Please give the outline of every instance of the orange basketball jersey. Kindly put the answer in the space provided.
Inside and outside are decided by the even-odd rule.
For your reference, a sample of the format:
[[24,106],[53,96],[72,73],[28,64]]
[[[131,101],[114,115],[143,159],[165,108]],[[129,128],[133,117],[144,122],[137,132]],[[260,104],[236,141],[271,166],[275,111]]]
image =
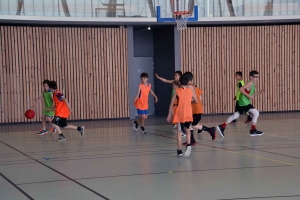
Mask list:
[[57,116],[63,118],[68,118],[69,114],[70,116],[70,111],[65,101],[63,100],[59,100],[60,96],[61,98],[62,93],[57,90],[53,92],[53,100],[55,104],[55,116]]
[[202,102],[200,98],[201,93],[202,95],[202,90],[198,88],[194,85],[190,85],[193,86],[198,102],[199,103],[195,104],[193,102],[192,106],[193,114],[201,114],[205,113],[203,111],[203,106]]
[[140,110],[148,110],[148,103],[149,93],[151,89],[151,84],[148,84],[148,86],[146,86],[143,84],[138,85],[141,87],[140,94],[139,92],[139,97],[135,103],[135,107]]
[[173,124],[180,123],[188,122],[192,122],[193,120],[193,115],[192,117],[193,112],[192,111],[192,107],[191,102],[193,97],[193,93],[191,89],[189,88],[177,88],[176,91],[179,101],[178,99],[178,106],[175,112],[173,119]]

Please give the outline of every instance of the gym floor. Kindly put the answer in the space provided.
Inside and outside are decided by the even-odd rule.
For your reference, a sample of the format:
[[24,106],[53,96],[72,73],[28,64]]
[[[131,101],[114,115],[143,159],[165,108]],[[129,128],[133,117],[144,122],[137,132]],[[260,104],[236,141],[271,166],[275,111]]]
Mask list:
[[[259,119],[257,129],[266,132],[263,136],[253,137],[249,135],[250,124],[244,124],[246,116],[242,115],[236,124],[231,124],[226,127],[224,140],[217,132],[217,139],[213,141],[208,133],[204,132],[196,135],[197,145],[193,147],[191,156],[187,158],[177,157],[176,136],[175,131],[165,118],[158,118],[150,117],[146,123],[146,135],[132,131],[131,120],[111,120],[76,122],[68,124],[85,125],[85,134],[82,139],[77,131],[67,130],[63,132],[68,140],[61,142],[56,142],[57,134],[53,136],[47,134],[37,137],[36,132],[41,128],[39,124],[28,124],[0,125],[0,200],[24,200],[28,199],[49,200],[88,200],[101,199],[124,200],[179,200],[183,199],[200,200],[212,200],[247,199],[264,200],[268,199],[283,200],[300,200],[300,148],[299,123],[300,113],[278,113],[276,114],[261,114]],[[202,123],[207,126],[217,126],[226,120],[227,114],[218,116],[203,116]]]

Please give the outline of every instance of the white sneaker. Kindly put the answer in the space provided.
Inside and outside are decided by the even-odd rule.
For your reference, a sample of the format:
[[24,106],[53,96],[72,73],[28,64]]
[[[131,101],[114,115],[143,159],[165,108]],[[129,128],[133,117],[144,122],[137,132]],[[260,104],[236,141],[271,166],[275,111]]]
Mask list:
[[183,132],[181,136],[183,137],[186,137],[186,134],[184,133]]
[[192,147],[191,146],[187,146],[186,150],[184,154],[184,157],[189,157],[191,153]]

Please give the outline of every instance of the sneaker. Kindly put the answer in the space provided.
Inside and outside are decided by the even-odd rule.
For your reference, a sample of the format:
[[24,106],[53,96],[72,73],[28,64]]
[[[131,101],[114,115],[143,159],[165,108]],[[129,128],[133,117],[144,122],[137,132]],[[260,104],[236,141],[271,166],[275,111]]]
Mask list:
[[145,128],[143,127],[141,127],[141,133],[146,134]]
[[45,130],[41,129],[39,133],[38,131],[37,135],[41,136],[39,135],[43,135],[47,133],[47,129],[43,129]]
[[56,132],[56,130],[53,126],[50,130],[50,135],[54,135]]
[[178,156],[182,156],[183,155],[182,150],[178,150],[177,148],[177,154]]
[[181,136],[183,137],[186,137],[186,134],[184,133],[183,132]]
[[79,130],[78,130],[82,138],[84,134],[84,126],[83,126],[79,128],[81,129]]
[[254,130],[250,130],[250,136],[260,136],[264,134],[264,132],[259,131],[255,129]]
[[[216,131],[214,127],[213,126],[209,132],[212,138],[212,140],[215,140],[216,136],[215,130]],[[224,135],[224,131],[223,129],[223,133]]]
[[66,140],[65,136],[63,134],[59,134],[59,136],[57,140],[59,142]]
[[225,137],[224,133],[225,129],[226,128],[222,128],[222,125],[220,125],[216,127],[219,133],[222,137]]
[[191,153],[192,148],[191,145],[188,145],[184,154],[184,157],[189,157]]
[[252,117],[248,116],[246,121],[244,122],[247,123],[253,122],[252,121]]
[[229,123],[232,124],[237,123],[237,120],[236,119],[231,122]]
[[203,130],[198,130],[197,134],[198,133],[201,133],[202,131]]
[[[191,141],[191,146],[195,146],[196,145],[196,141],[194,140]],[[186,146],[187,144],[187,142],[184,142],[183,145]]]
[[174,124],[173,127],[173,129],[176,129],[177,128],[177,124]]
[[136,133],[138,126],[138,125],[137,121],[132,121],[133,127],[133,129]]

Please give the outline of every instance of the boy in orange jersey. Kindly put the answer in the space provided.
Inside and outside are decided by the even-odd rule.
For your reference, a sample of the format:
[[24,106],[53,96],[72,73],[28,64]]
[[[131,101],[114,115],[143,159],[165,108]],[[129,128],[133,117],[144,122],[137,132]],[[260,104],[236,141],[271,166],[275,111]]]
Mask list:
[[[191,143],[190,145],[191,137],[189,128],[193,120],[192,107],[191,102],[194,101],[197,103],[197,99],[195,95],[192,90],[188,87],[189,78],[186,76],[182,76],[181,75],[180,80],[181,87],[177,89],[176,90],[173,97],[169,107],[169,113],[167,119],[168,122],[171,122],[173,118],[173,124],[177,124],[179,128],[181,122],[182,123],[185,124],[184,125],[187,137],[187,145],[186,150],[184,154],[185,158],[189,156],[191,152]],[[178,128],[177,131],[177,147],[178,145],[177,153],[178,157],[183,155],[181,148],[182,137],[181,136],[181,132]],[[174,116],[172,116],[173,106],[176,99],[177,97],[178,99],[178,105],[176,110],[175,111]]]
[[79,131],[80,135],[83,136],[84,134],[84,126],[78,127],[77,127],[73,125],[68,125],[67,123],[67,119],[70,114],[71,109],[66,98],[63,95],[57,88],[57,85],[55,81],[50,81],[49,83],[49,87],[50,89],[53,93],[53,100],[55,107],[55,115],[52,121],[53,126],[54,126],[59,134],[57,141],[62,141],[66,140],[65,136],[62,134],[61,129],[62,128],[71,129]]
[[[193,75],[191,72],[187,72],[183,74],[185,75],[183,76],[187,76],[189,80],[189,84],[188,87],[194,91],[196,95],[198,102],[199,103],[192,103],[193,116],[193,120],[192,125],[190,130],[191,134],[191,145],[196,145],[196,143],[193,132],[193,129],[198,129],[198,133],[204,131],[206,131],[211,134],[212,140],[215,140],[215,127],[210,127],[210,128],[200,124],[201,119],[203,112],[204,114],[202,100],[201,94],[202,96],[202,90],[197,87],[193,83]],[[185,146],[188,143],[184,143]]]
[[149,77],[147,73],[142,73],[140,77],[142,81],[141,85],[140,83],[139,85],[137,94],[134,100],[134,104],[137,109],[137,110],[139,117],[138,121],[133,121],[133,129],[135,132],[140,124],[141,128],[141,132],[144,134],[146,134],[145,127],[144,129],[145,120],[147,119],[148,111],[148,103],[149,93],[150,93],[154,96],[156,104],[158,101],[157,97],[154,93],[151,88],[151,84],[148,83],[148,77]]

